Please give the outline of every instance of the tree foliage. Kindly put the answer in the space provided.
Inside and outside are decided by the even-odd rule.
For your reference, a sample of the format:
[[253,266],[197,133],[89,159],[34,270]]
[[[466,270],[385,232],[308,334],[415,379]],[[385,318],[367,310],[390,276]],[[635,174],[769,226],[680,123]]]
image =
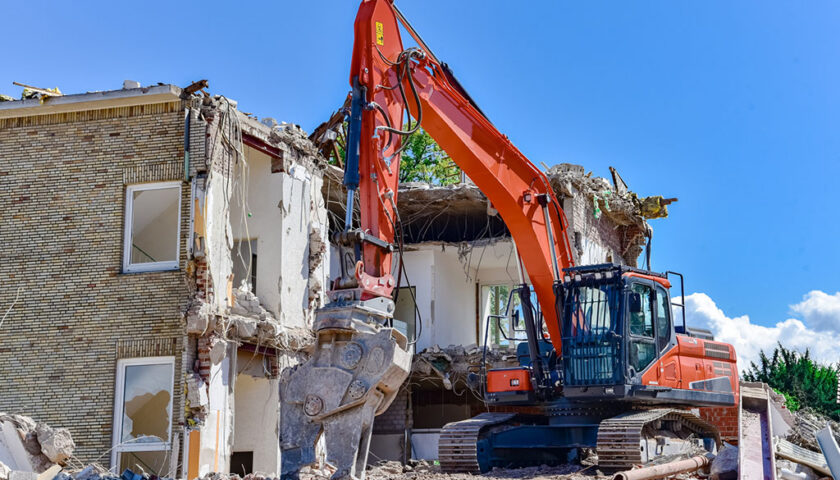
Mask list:
[[[401,155],[399,182],[423,182],[432,185],[450,185],[460,182],[461,171],[450,157],[439,146],[426,131],[421,128],[403,139],[407,143]],[[336,165],[342,164],[345,158],[345,147],[343,142],[338,142],[337,147],[337,153],[341,159],[340,163],[334,156],[330,156],[330,163]],[[347,127],[346,122],[342,129],[345,133]]]
[[802,408],[809,407],[836,420],[840,420],[840,406],[837,402],[838,373],[840,369],[840,364],[836,367],[821,365],[813,361],[808,350],[803,354],[787,349],[779,343],[769,358],[762,350],[759,359],[759,363],[751,362],[750,368],[743,374],[744,380],[766,383],[777,392],[785,396],[788,408],[793,411]]
[[407,144],[401,156],[400,183],[417,181],[435,185],[448,185],[460,182],[460,170],[446,153],[438,145],[425,130],[419,129],[404,140]]

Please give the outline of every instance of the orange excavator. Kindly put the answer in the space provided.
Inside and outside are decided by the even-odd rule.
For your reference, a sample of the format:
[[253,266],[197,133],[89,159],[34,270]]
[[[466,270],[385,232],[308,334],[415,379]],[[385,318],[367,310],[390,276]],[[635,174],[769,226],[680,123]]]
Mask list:
[[[481,379],[489,412],[444,426],[439,443],[439,460],[443,471],[484,472],[493,467],[566,462],[586,448],[595,448],[602,468],[623,468],[682,450],[691,445],[712,449],[721,441],[717,429],[691,411],[697,407],[733,407],[739,404],[735,349],[685,325],[684,307],[681,326],[674,323],[669,291],[674,272],[662,274],[615,264],[575,266],[564,214],[545,175],[498,130],[390,0],[362,0],[355,22],[355,40],[350,74],[351,94],[344,179],[347,195],[345,229],[332,237],[341,248],[342,275],[333,282],[329,303],[318,311],[314,327],[318,338],[311,358],[292,372],[283,389],[282,464],[284,478],[295,479],[301,467],[316,460],[316,440],[323,434],[327,462],[337,468],[332,478],[363,478],[373,418],[389,406],[409,371],[409,341],[391,326],[394,309],[393,295],[402,261],[394,262],[394,252],[402,250],[402,231],[397,202],[400,159],[405,137],[422,127],[493,203],[512,236],[522,284],[516,289],[523,317],[513,320],[523,337],[517,347],[521,358],[519,367],[482,371]],[[400,26],[416,45],[405,49]],[[354,207],[358,198],[360,225],[354,226]]]

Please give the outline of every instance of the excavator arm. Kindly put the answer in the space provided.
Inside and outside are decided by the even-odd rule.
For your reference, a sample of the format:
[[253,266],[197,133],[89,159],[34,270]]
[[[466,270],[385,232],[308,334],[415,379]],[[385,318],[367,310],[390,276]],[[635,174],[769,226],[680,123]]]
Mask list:
[[[477,107],[444,64],[437,59],[390,0],[362,0],[355,24],[355,39],[350,78],[352,88],[344,182],[347,190],[345,229],[332,237],[341,248],[341,272],[329,294],[330,302],[318,311],[313,325],[317,339],[309,359],[289,374],[282,390],[282,421],[280,437],[283,479],[294,480],[303,466],[315,462],[317,439],[323,434],[327,462],[336,468],[333,478],[363,479],[374,416],[387,410],[410,371],[411,349],[404,335],[389,327],[395,307],[391,294],[396,286],[393,252],[401,245],[399,212],[396,207],[401,155],[405,138],[422,126],[488,197],[509,229],[541,306],[549,336],[558,354],[561,350],[561,333],[555,305],[554,285],[563,269],[573,265],[565,218],[545,175],[503,136]],[[400,22],[419,46],[405,49],[400,36]],[[532,352],[538,352],[535,329],[529,336]],[[530,303],[530,290],[522,286],[523,306]],[[360,214],[358,228],[353,221],[357,198]],[[525,318],[532,329],[539,319]],[[353,266],[344,261],[348,255],[356,260]],[[541,377],[540,368],[535,364],[535,378]],[[405,115],[415,119],[403,126]]]
[[[380,242],[364,242],[362,260],[358,281],[370,295],[390,295],[390,289],[366,287],[392,286],[392,255],[379,244],[394,244],[394,227],[398,218],[395,208],[399,175],[399,149],[405,134],[399,131],[406,110],[415,120],[412,130],[420,125],[481,190],[499,213],[510,231],[541,307],[552,342],[557,352],[561,352],[560,324],[556,312],[553,289],[554,281],[559,279],[563,269],[574,265],[567,233],[567,223],[545,174],[517,149],[482,113],[445,65],[439,61],[390,0],[364,0],[355,21],[355,42],[350,79],[354,89],[354,99],[364,93],[357,110],[351,112],[349,145],[351,150],[358,141],[358,159],[361,230],[377,237]],[[399,30],[400,22],[419,46],[404,49]],[[354,161],[348,157],[346,179],[353,176]],[[353,137],[354,129],[361,134]]]

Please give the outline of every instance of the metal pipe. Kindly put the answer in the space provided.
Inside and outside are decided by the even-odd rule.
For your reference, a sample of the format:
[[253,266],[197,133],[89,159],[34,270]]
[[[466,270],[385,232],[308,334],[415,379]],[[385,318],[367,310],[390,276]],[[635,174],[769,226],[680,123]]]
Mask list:
[[190,167],[190,139],[191,131],[190,133],[191,117],[191,108],[187,108],[185,111],[184,132],[184,182],[189,181]]
[[677,461],[659,465],[620,472],[613,477],[613,480],[648,480],[664,478],[677,474],[695,471],[707,466],[711,463],[711,459],[706,456],[696,456],[689,459]]
[[547,202],[542,205],[546,226],[546,230],[550,249],[551,257],[554,273],[554,278],[556,282],[561,279],[560,271],[556,251],[553,234]]
[[346,207],[345,222],[345,231],[348,231],[352,229],[352,224],[354,208],[354,198],[355,190],[348,188],[347,193],[347,197],[345,207]]

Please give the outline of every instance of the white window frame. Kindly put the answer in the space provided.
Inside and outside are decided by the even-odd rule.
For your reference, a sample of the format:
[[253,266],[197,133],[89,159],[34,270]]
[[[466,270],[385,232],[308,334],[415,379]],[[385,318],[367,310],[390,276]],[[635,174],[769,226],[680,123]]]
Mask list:
[[[173,435],[172,426],[175,413],[173,409],[175,389],[174,381],[175,375],[175,356],[161,356],[159,357],[143,357],[120,359],[117,363],[117,367],[115,387],[115,396],[113,430],[111,458],[111,470],[117,472],[119,455],[122,452],[143,451],[170,451],[172,447],[172,439]],[[172,365],[172,385],[169,406],[170,415],[168,431],[169,441],[165,442],[141,442],[121,444],[124,409],[125,367],[136,365]]]
[[[130,185],[126,187],[124,243],[123,262],[123,273],[133,273],[174,270],[179,269],[180,247],[181,208],[182,184],[181,180],[155,183]],[[133,204],[133,196],[134,192],[141,191],[172,188],[177,186],[179,190],[177,211],[178,215],[176,230],[177,246],[175,260],[158,262],[137,263],[131,264],[132,242]]]

